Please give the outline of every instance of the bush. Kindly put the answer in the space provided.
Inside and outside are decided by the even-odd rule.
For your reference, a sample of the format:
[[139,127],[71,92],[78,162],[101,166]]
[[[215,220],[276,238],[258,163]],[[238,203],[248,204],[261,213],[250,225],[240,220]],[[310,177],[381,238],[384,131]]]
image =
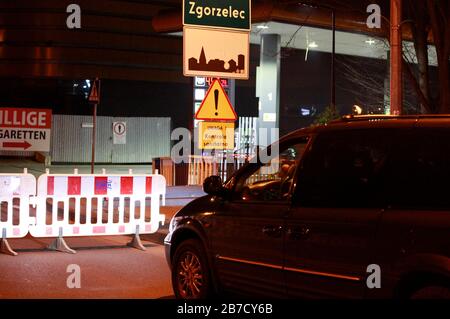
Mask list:
[[327,106],[323,112],[318,115],[314,122],[314,125],[322,125],[326,124],[331,121],[340,118],[339,112],[335,111],[337,110],[331,106]]

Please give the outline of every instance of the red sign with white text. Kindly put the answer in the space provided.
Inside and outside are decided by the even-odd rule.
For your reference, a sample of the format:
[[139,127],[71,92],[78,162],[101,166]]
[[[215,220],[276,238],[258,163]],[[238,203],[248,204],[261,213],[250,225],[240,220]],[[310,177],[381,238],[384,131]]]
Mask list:
[[48,152],[50,148],[50,141],[52,117],[52,109],[14,108],[0,108],[0,150],[23,151],[39,151]]
[[216,79],[220,81],[222,87],[224,88],[228,88],[229,86],[229,81],[228,79],[218,78],[210,77],[206,77],[206,82],[210,88],[210,85],[211,87],[213,83]]
[[29,128],[51,128],[52,110],[48,109],[40,109],[18,108],[0,108],[0,127],[6,127]]

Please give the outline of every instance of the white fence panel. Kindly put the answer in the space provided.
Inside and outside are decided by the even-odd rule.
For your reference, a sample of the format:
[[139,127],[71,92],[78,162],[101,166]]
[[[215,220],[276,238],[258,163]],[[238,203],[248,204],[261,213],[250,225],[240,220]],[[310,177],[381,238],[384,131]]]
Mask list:
[[23,174],[0,174],[0,238],[21,238],[27,236],[30,220],[30,200],[35,195],[36,189],[36,180],[34,176],[29,174],[25,170]]

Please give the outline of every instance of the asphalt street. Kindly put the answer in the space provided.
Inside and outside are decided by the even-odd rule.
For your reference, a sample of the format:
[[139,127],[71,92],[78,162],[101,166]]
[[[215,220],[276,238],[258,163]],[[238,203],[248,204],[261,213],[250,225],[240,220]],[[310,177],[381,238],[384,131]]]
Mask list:
[[[168,221],[171,217],[180,207],[162,207],[162,213],[166,214],[166,223],[154,234],[140,236],[147,251],[141,251],[125,245],[133,238],[129,236],[110,236],[66,238],[66,242],[72,249],[76,250],[76,254],[71,254],[46,250],[47,246],[52,242],[53,238],[35,238],[28,236],[22,239],[10,239],[9,243],[19,255],[14,257],[0,254],[0,299],[19,298],[97,298],[101,299],[124,298],[172,298],[173,294],[171,286],[170,271],[165,259],[162,241],[168,230]],[[79,278],[80,288],[69,288],[67,282],[74,284],[73,268],[79,266],[80,274]]]
[[[8,240],[12,248],[17,252],[19,256],[0,255],[0,299],[21,298],[98,298],[102,299],[121,298],[172,298],[173,294],[171,286],[170,271],[164,256],[163,240],[167,233],[170,219],[180,208],[192,200],[204,194],[200,186],[176,186],[167,188],[166,206],[161,206],[161,213],[166,215],[165,225],[153,234],[140,235],[146,251],[142,251],[126,246],[133,236],[66,237],[65,239],[69,247],[76,250],[76,254],[49,251],[47,247],[55,238],[34,238],[29,235],[25,238]],[[20,160],[12,158],[1,158],[0,163],[0,173],[22,173],[24,168],[37,177],[43,174],[48,167],[51,173],[70,174],[77,168],[80,173],[89,173],[90,165],[53,165],[49,167],[31,160]],[[107,172],[117,174],[128,174],[128,169],[133,169],[134,174],[151,174],[151,165],[111,165],[109,166],[96,166],[96,173],[101,173],[101,168],[105,168]],[[69,288],[67,284],[69,277],[74,273],[69,271],[78,265],[80,272],[80,288]],[[0,212],[1,221],[6,218],[6,206],[2,205]],[[34,209],[30,208],[30,215],[34,217]],[[51,204],[47,211],[51,213]],[[69,210],[72,217],[73,208]],[[18,216],[14,215],[14,221]]]

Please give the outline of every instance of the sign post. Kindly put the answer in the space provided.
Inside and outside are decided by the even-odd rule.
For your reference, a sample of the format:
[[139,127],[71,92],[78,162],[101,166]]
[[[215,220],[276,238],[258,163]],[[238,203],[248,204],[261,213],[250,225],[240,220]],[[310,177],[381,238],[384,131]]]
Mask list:
[[100,81],[97,77],[93,82],[88,99],[90,103],[94,104],[93,113],[93,127],[92,136],[91,167],[91,174],[94,174],[95,158],[95,154],[96,134],[97,106],[100,102]]
[[[245,80],[249,78],[249,69],[251,17],[251,0],[183,0],[183,72],[184,76],[236,79]],[[219,80],[214,80],[195,115],[194,128],[199,120],[199,149],[215,149],[230,150],[234,149],[234,123],[238,118]]]

